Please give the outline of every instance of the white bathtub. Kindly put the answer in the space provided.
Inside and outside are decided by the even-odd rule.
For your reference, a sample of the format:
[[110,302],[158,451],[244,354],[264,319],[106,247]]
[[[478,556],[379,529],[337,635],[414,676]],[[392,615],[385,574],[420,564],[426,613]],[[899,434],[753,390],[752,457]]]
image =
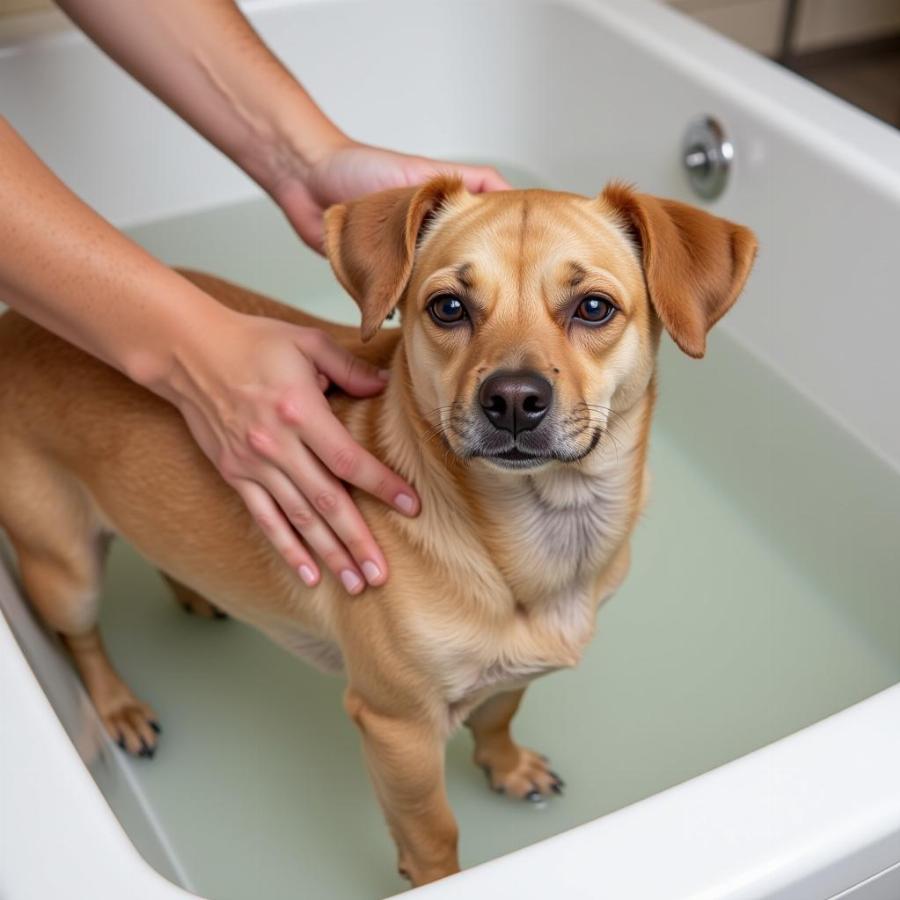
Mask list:
[[[759,263],[746,296],[722,325],[722,367],[733,354],[754,358],[772,380],[771,400],[752,411],[762,422],[768,464],[802,481],[806,469],[839,472],[843,458],[878,468],[878,491],[856,486],[853,472],[826,485],[818,507],[828,541],[806,541],[784,498],[738,486],[740,505],[847,598],[848,608],[877,639],[895,643],[890,593],[900,602],[897,559],[900,549],[900,354],[900,133],[649,0],[301,2],[246,3],[255,25],[335,119],[357,138],[438,156],[486,159],[531,172],[553,186],[592,194],[611,177],[629,179],[651,192],[694,200],[680,166],[679,142],[689,120],[710,113],[723,121],[737,149],[730,184],[714,210],[756,228],[762,242]],[[900,686],[892,686],[757,750],[572,829],[417,891],[423,897],[795,898],[900,897]],[[132,766],[99,736],[79,686],[57,645],[35,625],[9,577],[0,566],[0,892],[8,900],[184,896],[192,881]],[[254,186],[76,34],[44,16],[0,45],[0,110],[74,189],[121,227],[133,227],[254,197]],[[707,435],[696,456],[711,474],[735,466],[732,442],[758,439],[749,413],[722,436],[702,418],[719,401],[706,391],[703,364],[687,369],[670,354],[671,391],[697,398],[694,412],[660,412],[670,429]],[[817,426],[804,427],[805,446],[782,455],[772,431],[791,433],[794,403],[802,401],[840,437],[819,447]],[[841,560],[841,527],[853,552],[856,530],[868,528],[863,557]]]

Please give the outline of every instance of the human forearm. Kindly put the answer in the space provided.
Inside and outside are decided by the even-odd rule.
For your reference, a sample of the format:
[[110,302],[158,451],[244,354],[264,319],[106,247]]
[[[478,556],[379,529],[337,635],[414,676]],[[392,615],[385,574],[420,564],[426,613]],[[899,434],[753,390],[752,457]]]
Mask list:
[[387,188],[421,183],[438,171],[458,173],[471,192],[508,188],[503,178],[491,168],[446,163],[358,144],[347,137],[323,113],[298,82],[262,42],[233,2],[220,0],[59,0],[61,6],[103,49],[243,169],[273,197],[303,240],[317,251],[322,249],[322,214],[329,205]]
[[151,388],[163,392],[178,353],[198,335],[206,333],[228,314],[219,304],[129,240],[81,201],[40,161],[6,121],[0,117],[0,273],[0,299],[62,337]]
[[[409,515],[419,508],[412,488],[356,443],[332,413],[322,392],[331,381],[353,394],[365,396],[381,390],[385,379],[318,330],[232,312],[194,285],[151,257],[75,197],[35,156],[4,119],[0,122],[0,300],[172,402],[183,415],[195,439],[228,483],[235,488],[276,549],[309,586],[320,579],[318,564],[298,535],[302,535],[352,594],[360,592],[366,583],[382,584],[387,576],[387,562],[335,472],[347,478],[346,463],[352,463],[352,483]],[[330,498],[321,516],[313,505],[322,497]]]
[[349,142],[269,49],[265,46],[235,4],[227,0],[91,0],[60,0],[60,6],[101,48],[248,173],[269,193],[276,194],[282,181],[305,178],[305,170],[326,153]]

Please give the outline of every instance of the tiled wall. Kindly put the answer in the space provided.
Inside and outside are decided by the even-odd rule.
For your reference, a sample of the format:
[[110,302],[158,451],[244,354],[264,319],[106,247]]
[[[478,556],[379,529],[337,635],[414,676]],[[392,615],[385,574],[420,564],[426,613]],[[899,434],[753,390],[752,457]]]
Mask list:
[[38,10],[45,10],[53,7],[53,3],[48,0],[0,0],[0,16],[8,16]]
[[[794,51],[807,51],[900,33],[900,0],[800,0]],[[785,11],[785,0],[667,0],[673,5],[687,12],[719,31],[760,52],[771,54],[778,50]]]

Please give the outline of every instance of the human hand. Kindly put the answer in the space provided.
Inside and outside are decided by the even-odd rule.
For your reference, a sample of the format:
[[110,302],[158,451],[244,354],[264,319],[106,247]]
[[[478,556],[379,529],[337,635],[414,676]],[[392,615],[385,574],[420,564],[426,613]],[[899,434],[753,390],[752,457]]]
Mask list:
[[417,185],[440,173],[454,173],[459,175],[470,192],[475,193],[506,189],[510,186],[494,168],[460,165],[399,153],[346,140],[331,146],[301,171],[301,175],[283,179],[270,191],[301,238],[316,251],[321,252],[323,245],[323,214],[329,206],[367,194],[391,188]]
[[331,410],[323,392],[331,381],[354,396],[370,396],[382,390],[387,380],[376,369],[346,351],[324,332],[270,319],[227,312],[205,336],[202,348],[181,354],[167,393],[181,411],[195,439],[226,481],[238,492],[258,525],[288,564],[311,587],[321,576],[310,550],[314,551],[352,595],[361,592],[367,584],[380,585],[387,580],[387,562],[342,482],[353,484],[406,515],[416,515],[420,506],[413,488],[355,442]]

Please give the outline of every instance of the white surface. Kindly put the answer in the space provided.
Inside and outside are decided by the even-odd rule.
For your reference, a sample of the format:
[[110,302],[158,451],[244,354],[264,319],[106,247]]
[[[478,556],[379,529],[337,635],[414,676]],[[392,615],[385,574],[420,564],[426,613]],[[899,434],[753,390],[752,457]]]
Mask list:
[[[193,896],[160,876],[140,856],[106,804],[95,783],[69,739],[15,639],[5,618],[0,617],[0,820],[0,895],[6,900],[48,900],[52,898],[93,898],[134,897],[173,900]],[[13,589],[0,562],[0,595],[9,596]]]
[[[713,112],[725,121],[738,149],[734,181],[717,209],[758,229],[763,244],[750,302],[739,306],[725,326],[900,469],[900,421],[896,409],[900,207],[900,140],[897,133],[663,8],[642,0],[495,3],[406,2],[357,4],[336,2],[253,3],[255,24],[339,122],[360,138],[424,152],[513,162],[558,186],[593,192],[610,176],[634,179],[646,190],[689,198],[678,165],[677,149],[685,123],[695,114]],[[867,879],[874,898],[891,876],[872,878],[900,860],[899,691],[894,688],[797,735],[613,815],[419,892],[424,896],[709,897],[824,897]],[[0,49],[0,109],[72,187],[120,225],[247,197],[255,191],[245,178],[75,34],[62,34]],[[4,624],[0,631],[0,893],[12,900],[43,897],[185,896],[143,863],[106,806]]]

